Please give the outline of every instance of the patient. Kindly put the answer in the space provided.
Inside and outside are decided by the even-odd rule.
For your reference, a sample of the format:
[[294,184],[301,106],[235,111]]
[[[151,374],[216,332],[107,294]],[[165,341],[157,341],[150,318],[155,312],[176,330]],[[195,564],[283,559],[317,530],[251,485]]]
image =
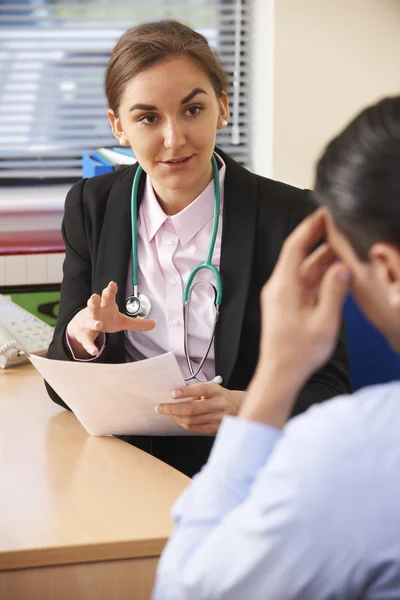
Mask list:
[[[349,288],[370,321],[384,333],[392,347],[400,352],[400,97],[392,97],[366,109],[329,144],[318,164],[314,199],[322,206],[302,223],[286,241],[274,273],[262,291],[262,335],[259,364],[238,417],[225,416],[209,460],[174,507],[175,530],[161,558],[154,595],[154,599],[239,600],[311,600],[356,599],[380,600],[400,598],[400,381],[366,388],[351,396],[331,400],[286,423],[296,397],[304,382],[329,359],[336,343],[345,296]],[[323,235],[327,243],[317,245]]]

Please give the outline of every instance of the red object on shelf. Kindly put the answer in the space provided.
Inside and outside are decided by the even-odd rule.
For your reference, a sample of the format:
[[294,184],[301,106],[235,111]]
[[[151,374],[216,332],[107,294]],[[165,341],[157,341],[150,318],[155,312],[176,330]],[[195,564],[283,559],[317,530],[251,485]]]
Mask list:
[[46,231],[28,231],[6,232],[0,232],[0,256],[11,255],[45,254],[56,253],[61,253],[65,251],[65,248],[60,230],[50,230]]

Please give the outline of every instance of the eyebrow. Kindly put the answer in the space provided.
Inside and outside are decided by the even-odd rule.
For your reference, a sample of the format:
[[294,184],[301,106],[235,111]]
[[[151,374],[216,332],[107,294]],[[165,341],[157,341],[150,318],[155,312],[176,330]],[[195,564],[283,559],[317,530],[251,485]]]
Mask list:
[[[183,105],[189,102],[196,96],[199,94],[204,94],[208,95],[204,89],[200,88],[195,88],[186,96],[182,99],[180,104]],[[157,107],[154,105],[150,105],[137,103],[130,107],[129,112],[136,110],[149,111],[157,110]]]

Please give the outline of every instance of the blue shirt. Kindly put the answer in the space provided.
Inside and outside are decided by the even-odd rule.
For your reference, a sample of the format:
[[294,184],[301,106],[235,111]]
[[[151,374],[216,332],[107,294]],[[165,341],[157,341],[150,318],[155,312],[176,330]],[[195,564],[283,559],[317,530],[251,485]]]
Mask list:
[[323,600],[346,599],[383,600],[400,598],[400,382],[367,388],[351,396],[344,396],[312,408],[302,415],[289,421],[282,433],[268,426],[231,417],[224,417],[209,461],[174,506],[173,515],[176,527],[160,561],[153,599],[158,600]]

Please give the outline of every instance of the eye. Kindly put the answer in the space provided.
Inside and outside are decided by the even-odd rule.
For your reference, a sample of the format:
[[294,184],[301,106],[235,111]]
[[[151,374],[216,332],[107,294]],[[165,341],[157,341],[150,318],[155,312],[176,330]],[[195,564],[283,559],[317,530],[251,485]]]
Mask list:
[[148,115],[144,115],[137,120],[140,122],[146,124],[151,124],[155,123],[157,118],[156,115],[152,114],[146,114]]
[[203,109],[203,107],[199,105],[193,105],[188,108],[187,111],[188,112],[190,116],[197,116]]

